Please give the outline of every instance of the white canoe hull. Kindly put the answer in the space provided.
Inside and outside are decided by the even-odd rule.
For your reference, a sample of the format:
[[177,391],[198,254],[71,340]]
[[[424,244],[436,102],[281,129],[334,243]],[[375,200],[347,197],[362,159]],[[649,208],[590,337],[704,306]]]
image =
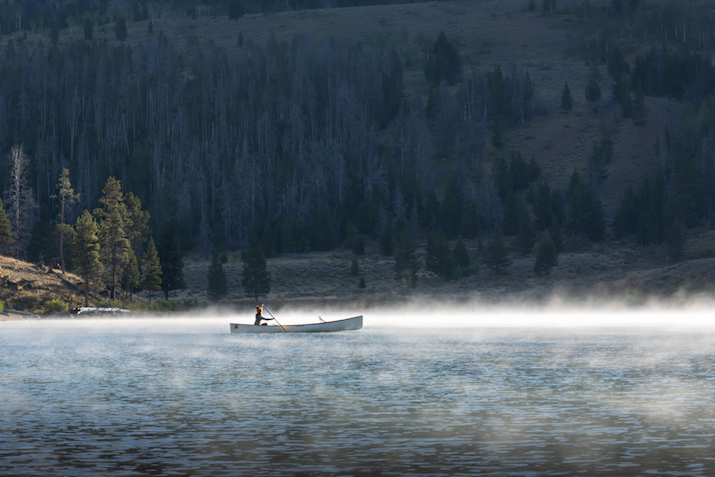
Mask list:
[[231,333],[290,333],[317,332],[329,332],[353,330],[358,330],[362,328],[363,316],[357,316],[341,320],[326,322],[301,325],[284,325],[282,329],[280,326],[274,325],[263,326],[261,325],[230,324],[230,329]]

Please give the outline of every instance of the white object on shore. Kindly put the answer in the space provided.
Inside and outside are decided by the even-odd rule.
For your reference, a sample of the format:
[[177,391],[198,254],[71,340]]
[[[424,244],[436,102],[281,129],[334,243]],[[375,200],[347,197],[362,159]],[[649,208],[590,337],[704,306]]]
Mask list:
[[273,326],[237,324],[231,323],[230,328],[231,333],[291,333],[314,332],[329,332],[353,330],[358,330],[362,328],[363,320],[363,315],[358,316],[341,320],[301,325],[293,325]]
[[76,315],[84,315],[89,314],[104,315],[127,314],[132,314],[132,311],[123,308],[111,307],[79,307]]

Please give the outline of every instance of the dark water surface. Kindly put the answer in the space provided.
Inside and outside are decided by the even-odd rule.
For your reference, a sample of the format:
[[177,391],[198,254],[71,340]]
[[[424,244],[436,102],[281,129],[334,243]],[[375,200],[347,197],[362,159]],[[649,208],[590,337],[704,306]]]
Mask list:
[[0,322],[0,475],[415,475],[715,475],[715,331],[487,329],[417,330],[374,328],[335,334],[242,336],[229,334],[228,319],[164,320]]

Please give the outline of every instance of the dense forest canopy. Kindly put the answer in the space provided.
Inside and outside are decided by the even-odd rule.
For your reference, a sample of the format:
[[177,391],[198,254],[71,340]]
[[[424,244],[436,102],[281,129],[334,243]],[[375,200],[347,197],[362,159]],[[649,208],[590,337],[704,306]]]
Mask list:
[[[57,181],[65,167],[80,198],[64,210],[64,222],[73,223],[83,210],[95,208],[108,177],[115,177],[149,209],[153,231],[167,221],[177,225],[183,250],[233,249],[247,245],[251,232],[260,238],[266,254],[327,249],[359,232],[376,237],[401,223],[424,235],[440,229],[451,239],[475,237],[500,222],[506,236],[530,229],[522,224],[535,218],[539,231],[558,223],[599,241],[604,235],[601,206],[594,192],[607,176],[603,169],[610,160],[607,138],[595,145],[586,180],[574,180],[567,190],[551,190],[534,162],[505,150],[490,170],[482,167],[487,142],[501,152],[503,130],[527,124],[538,114],[534,101],[539,88],[523,65],[467,65],[446,31],[437,35],[424,59],[424,89],[404,90],[404,53],[393,47],[338,38],[318,39],[295,36],[289,43],[272,38],[265,44],[246,42],[230,54],[210,41],[193,40],[185,51],[158,29],[140,44],[94,39],[57,42],[53,30],[114,22],[137,22],[166,15],[229,15],[231,1],[6,2],[0,6],[2,32],[47,32],[44,41],[31,44],[18,34],[8,37],[0,51],[0,179],[7,199],[11,179],[9,151],[20,143],[31,162],[26,176],[34,199],[25,202],[28,229],[41,222],[51,229],[58,217]],[[681,122],[693,127],[663,133],[658,159],[665,191],[661,202],[688,227],[713,219],[713,125],[712,116],[713,69],[707,51],[713,30],[690,11],[671,6],[647,8],[635,2],[612,2],[609,8],[563,8],[561,15],[584,22],[573,47],[587,62],[604,65],[613,82],[612,102],[623,117],[645,122],[642,95],[667,97],[689,102]],[[640,52],[633,47],[632,36],[651,48]],[[533,188],[546,190],[544,210]],[[707,201],[693,202],[696,192]],[[288,1],[285,8],[303,8]]]

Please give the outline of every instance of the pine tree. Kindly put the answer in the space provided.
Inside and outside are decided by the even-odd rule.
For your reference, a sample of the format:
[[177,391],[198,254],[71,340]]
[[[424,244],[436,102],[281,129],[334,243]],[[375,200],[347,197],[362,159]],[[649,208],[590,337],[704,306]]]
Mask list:
[[380,250],[383,256],[392,256],[394,252],[394,234],[392,226],[388,221],[384,226],[382,234],[380,238]]
[[517,241],[520,250],[523,254],[527,254],[531,252],[534,246],[536,239],[536,229],[535,231],[534,223],[525,207],[521,209],[517,237]]
[[159,258],[155,243],[152,237],[150,237],[144,254],[142,262],[144,273],[142,284],[143,289],[149,291],[149,300],[151,303],[152,292],[156,292],[161,291],[162,277],[162,272]]
[[61,173],[57,186],[58,192],[53,198],[59,198],[60,202],[60,222],[57,226],[57,232],[59,236],[59,250],[61,270],[65,274],[64,245],[64,240],[68,233],[71,233],[71,227],[65,223],[65,212],[68,205],[79,200],[79,194],[74,192],[69,177],[69,170],[65,167]]
[[101,208],[95,210],[94,215],[100,218],[99,227],[99,238],[101,250],[101,259],[107,271],[110,295],[110,300],[115,300],[117,284],[121,283],[122,271],[126,263],[130,258],[130,243],[126,231],[129,219],[127,211],[123,201],[123,195],[121,191],[121,182],[110,176],[103,190],[103,195],[100,199]]
[[169,300],[169,292],[175,290],[186,288],[186,284],[184,280],[183,269],[184,265],[181,256],[178,234],[172,222],[166,221],[160,225],[157,249],[160,260],[160,264],[163,276],[161,286],[165,296],[165,300]]
[[592,241],[600,241],[605,234],[606,228],[605,218],[601,201],[590,187],[580,179],[579,173],[575,170],[571,177],[568,195],[568,202],[567,206],[568,218],[568,228],[577,233],[584,233]]
[[443,231],[440,228],[437,232],[431,233],[428,237],[426,249],[427,254],[425,261],[427,270],[447,281],[451,279],[454,267],[452,261],[452,255],[448,241]]
[[240,0],[228,0],[228,19],[235,20],[241,18],[244,14],[244,8]]
[[536,257],[534,268],[534,271],[537,276],[548,275],[553,267],[558,263],[558,251],[548,232],[544,232],[537,246]]
[[550,188],[548,182],[545,180],[539,183],[534,194],[533,209],[535,218],[534,219],[534,226],[537,231],[542,231],[551,225],[552,213],[552,193]]
[[6,249],[10,244],[14,242],[12,227],[4,208],[2,200],[0,198],[0,253],[4,253]]
[[563,234],[561,224],[558,215],[554,213],[551,224],[547,229],[547,230],[552,241],[553,242],[557,252],[561,252],[563,248]]
[[416,274],[421,266],[422,259],[416,255],[416,246],[410,228],[405,222],[400,228],[398,239],[395,252],[395,261],[394,265],[395,277],[398,280],[404,280],[412,286],[416,286],[417,279]]
[[248,251],[243,254],[243,277],[241,283],[244,288],[247,297],[254,297],[257,304],[258,297],[267,295],[270,291],[271,279],[270,273],[266,270],[266,260],[262,249],[257,240],[251,240]]
[[638,127],[644,127],[647,123],[647,111],[646,111],[644,95],[641,89],[640,82],[636,90],[632,108],[633,124]]
[[570,90],[567,82],[565,82],[562,92],[561,99],[560,107],[563,113],[571,110],[573,106],[573,102]]
[[127,26],[126,19],[122,17],[116,20],[115,29],[115,34],[117,39],[121,41],[125,41],[127,37]]
[[86,209],[77,220],[75,227],[76,234],[75,243],[76,256],[74,262],[77,271],[83,281],[84,285],[85,306],[88,306],[90,293],[93,288],[99,284],[99,275],[101,271],[100,252],[100,248],[98,236],[98,227],[92,214]]
[[126,235],[133,250],[137,252],[146,239],[146,236],[149,231],[149,227],[150,215],[148,211],[142,209],[141,200],[131,192],[124,195],[122,200],[127,212],[127,219],[125,227]]
[[601,91],[600,87],[596,79],[593,75],[589,77],[589,81],[585,90],[585,96],[587,100],[591,103],[595,103],[597,101],[601,98]]
[[350,275],[357,276],[360,274],[359,262],[356,256],[353,256],[352,260],[351,261],[350,271]]
[[122,271],[122,280],[124,284],[125,292],[125,299],[129,299],[130,296],[133,297],[133,291],[140,283],[140,279],[141,277],[139,269],[138,258],[133,250],[129,249]]
[[207,292],[207,297],[209,301],[216,302],[225,297],[228,293],[228,289],[226,275],[218,253],[214,252],[212,255],[212,261],[207,274],[208,283]]
[[492,232],[491,238],[484,248],[484,255],[483,260],[486,266],[496,273],[499,274],[503,273],[507,267],[511,265],[512,261],[508,255],[508,251],[504,242],[501,230],[499,226],[495,226]]
[[501,126],[500,122],[497,118],[491,123],[492,135],[490,141],[495,148],[499,148],[503,147],[503,142]]

